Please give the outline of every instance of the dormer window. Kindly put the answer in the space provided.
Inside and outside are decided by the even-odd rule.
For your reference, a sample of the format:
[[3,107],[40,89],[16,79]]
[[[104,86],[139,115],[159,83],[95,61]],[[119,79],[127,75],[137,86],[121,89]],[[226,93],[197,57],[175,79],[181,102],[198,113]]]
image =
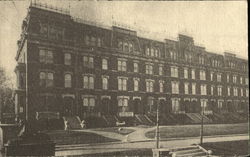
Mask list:
[[122,41],[119,41],[118,44],[118,49],[121,50],[123,49],[123,45]]
[[151,48],[151,56],[154,57],[154,50],[155,49]]
[[159,57],[159,50],[157,49],[155,49],[155,57]]
[[96,39],[93,35],[91,38],[91,46],[95,46],[96,44]]
[[149,56],[150,56],[150,51],[148,47],[146,47],[146,55]]
[[85,45],[89,45],[90,43],[90,41],[88,40],[90,40],[88,35],[87,34],[84,38]]
[[99,36],[97,39],[97,46],[100,47],[101,47],[101,38]]
[[128,43],[125,42],[123,46],[123,50],[126,52],[129,52],[129,48]]
[[129,43],[129,52],[133,52],[133,44],[131,43]]

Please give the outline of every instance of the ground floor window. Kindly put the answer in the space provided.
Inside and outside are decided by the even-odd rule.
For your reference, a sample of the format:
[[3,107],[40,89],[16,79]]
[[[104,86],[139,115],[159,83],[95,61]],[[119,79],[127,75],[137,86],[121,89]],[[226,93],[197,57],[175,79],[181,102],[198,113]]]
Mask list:
[[126,112],[128,109],[128,97],[118,97],[118,111],[121,112]]
[[173,113],[177,113],[181,110],[180,109],[179,99],[175,98],[177,99],[172,99],[172,111]]
[[83,97],[83,107],[89,110],[93,110],[95,106],[95,98],[93,97]]
[[223,107],[223,101],[218,101],[218,109],[222,109]]
[[202,110],[201,111],[203,112],[208,110],[207,100],[201,100],[201,108]]

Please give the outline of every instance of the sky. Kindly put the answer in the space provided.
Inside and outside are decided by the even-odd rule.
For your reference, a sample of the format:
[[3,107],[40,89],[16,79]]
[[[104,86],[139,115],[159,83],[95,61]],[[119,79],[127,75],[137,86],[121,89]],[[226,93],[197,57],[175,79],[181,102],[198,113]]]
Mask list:
[[[160,41],[164,41],[164,39],[177,39],[179,33],[188,35],[193,37],[195,44],[200,45],[205,47],[207,51],[222,54],[226,51],[232,52],[242,58],[248,58],[247,5],[247,1],[222,1],[218,2],[214,1],[194,1],[196,2],[172,1],[168,2],[156,1],[151,2],[147,1],[142,2],[130,1],[85,1],[49,0],[35,0],[38,2],[70,10],[72,16],[99,23],[111,27],[114,22],[137,31],[138,36],[155,39]],[[26,0],[20,0],[18,1],[0,1],[0,18],[1,22],[0,29],[0,66],[3,66],[7,71],[14,83],[15,81],[15,76],[14,69],[16,65],[15,57],[17,50],[17,40],[20,39],[22,20],[25,18],[30,1]]]

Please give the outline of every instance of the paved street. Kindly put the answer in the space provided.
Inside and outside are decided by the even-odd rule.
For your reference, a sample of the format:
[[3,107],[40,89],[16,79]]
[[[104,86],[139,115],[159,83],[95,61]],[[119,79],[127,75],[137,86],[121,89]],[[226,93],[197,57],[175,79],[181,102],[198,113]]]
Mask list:
[[[118,142],[101,144],[93,145],[85,145],[87,144],[79,145],[57,146],[56,156],[74,155],[89,154],[96,153],[96,152],[100,153],[117,151],[134,149],[147,148],[151,148],[155,147],[155,141],[151,140],[152,141],[140,142]],[[166,148],[171,148],[187,146],[194,144],[198,144],[200,139],[199,137],[194,137],[196,138],[176,139],[171,139],[166,141],[162,141],[160,142],[160,146]],[[226,136],[214,136],[204,137],[204,142],[212,142],[229,141],[244,140],[248,140],[250,136],[246,135],[230,135]]]

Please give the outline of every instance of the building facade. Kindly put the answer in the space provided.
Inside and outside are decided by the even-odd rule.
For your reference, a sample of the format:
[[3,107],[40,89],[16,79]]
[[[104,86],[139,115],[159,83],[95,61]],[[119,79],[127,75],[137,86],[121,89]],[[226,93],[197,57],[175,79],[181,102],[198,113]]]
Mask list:
[[[171,40],[157,41],[137,36],[136,31],[113,26],[109,28],[87,23],[73,17],[66,13],[44,8],[34,4],[29,7],[28,15],[23,22],[21,38],[18,42],[18,49],[16,57],[17,65],[15,70],[17,77],[16,104],[16,112],[20,117],[24,117],[26,109],[29,116],[34,118],[38,112],[55,112],[63,116],[77,115],[82,118],[90,116],[113,115],[121,117],[132,117],[136,114],[146,114],[156,111],[158,102],[161,114],[174,114],[197,113],[203,112],[207,114],[230,112],[247,112],[249,104],[248,60],[239,58],[234,54],[226,52],[222,55],[206,51],[204,47],[196,46],[192,37],[180,34],[177,41]],[[26,105],[26,94],[28,101],[28,109]]]

